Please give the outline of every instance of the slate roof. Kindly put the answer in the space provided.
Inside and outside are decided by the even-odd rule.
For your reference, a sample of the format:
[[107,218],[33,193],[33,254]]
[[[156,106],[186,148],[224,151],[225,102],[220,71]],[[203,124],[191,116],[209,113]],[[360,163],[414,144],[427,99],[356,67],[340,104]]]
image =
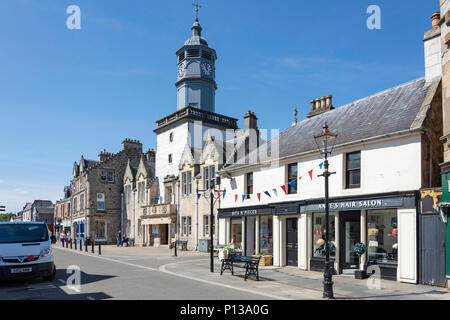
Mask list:
[[47,207],[43,207],[41,208],[35,208],[36,212],[40,214],[52,214],[54,213],[54,209],[52,208]]
[[[338,134],[336,145],[354,142],[364,139],[421,127],[421,120],[417,127],[417,119],[420,115],[422,104],[427,96],[428,91],[432,83],[426,83],[424,78],[415,80],[351,103],[302,121],[284,130],[279,136],[279,158],[289,157],[297,154],[316,150],[314,135],[320,134],[325,121],[327,120],[330,132]],[[260,163],[268,160],[267,154],[270,154],[272,141],[262,146],[257,150],[261,156]],[[244,164],[232,164],[222,171],[233,170],[247,165],[248,155]]]

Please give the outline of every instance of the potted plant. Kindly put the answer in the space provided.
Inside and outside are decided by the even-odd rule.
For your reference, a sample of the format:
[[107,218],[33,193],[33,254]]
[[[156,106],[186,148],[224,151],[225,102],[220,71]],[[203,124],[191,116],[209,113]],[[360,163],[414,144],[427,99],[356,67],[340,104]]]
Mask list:
[[359,268],[361,264],[361,257],[367,250],[367,248],[364,243],[356,243],[354,247],[354,253],[359,256],[358,257],[359,259],[358,270],[355,271],[355,279],[366,279],[367,277],[367,275],[366,270],[360,270]]
[[273,259],[272,255],[258,254],[260,255],[257,255],[261,257],[260,262],[260,266],[272,266],[273,264]]

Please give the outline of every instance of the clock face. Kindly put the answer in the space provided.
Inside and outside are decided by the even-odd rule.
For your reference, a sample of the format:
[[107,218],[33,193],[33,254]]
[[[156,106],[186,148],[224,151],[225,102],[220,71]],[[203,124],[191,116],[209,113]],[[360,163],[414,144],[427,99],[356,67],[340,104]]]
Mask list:
[[179,65],[178,70],[178,77],[181,78],[185,75],[186,69],[186,67],[184,63],[183,63]]
[[208,76],[210,76],[211,75],[213,70],[212,66],[208,63],[202,63],[201,67],[204,74]]

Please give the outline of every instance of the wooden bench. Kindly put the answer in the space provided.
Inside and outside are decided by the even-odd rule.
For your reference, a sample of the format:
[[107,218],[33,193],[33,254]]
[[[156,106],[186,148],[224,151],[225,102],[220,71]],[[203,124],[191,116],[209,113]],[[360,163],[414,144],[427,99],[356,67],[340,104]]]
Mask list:
[[239,254],[231,253],[227,259],[222,259],[221,276],[225,270],[230,270],[233,276],[234,274],[234,267],[242,268],[245,269],[245,273],[244,280],[246,281],[249,276],[252,275],[256,276],[256,278],[259,282],[259,264],[261,257],[243,256]]
[[184,240],[179,240],[172,242],[170,248],[173,248],[175,245],[176,243],[177,247],[177,248],[181,248],[182,251],[187,251],[187,245],[188,241]]

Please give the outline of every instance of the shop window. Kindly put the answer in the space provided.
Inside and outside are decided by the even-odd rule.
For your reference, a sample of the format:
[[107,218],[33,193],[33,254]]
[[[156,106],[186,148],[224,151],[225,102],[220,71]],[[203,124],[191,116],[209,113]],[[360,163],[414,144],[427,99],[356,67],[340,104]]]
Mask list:
[[266,216],[262,216],[261,218],[260,216],[260,226],[259,235],[260,243],[259,250],[261,254],[273,255],[273,217]]
[[174,134],[172,131],[169,136],[170,143],[171,142],[173,142],[174,138]]
[[361,180],[361,152],[353,152],[355,153],[350,153],[346,154],[346,188],[360,188]]
[[249,199],[250,199],[252,194],[253,194],[253,173],[247,173],[246,176],[246,198]]
[[[298,171],[298,166],[296,162],[295,164],[289,164],[288,167],[288,194],[296,194],[297,192]],[[293,183],[295,187],[293,187],[289,184],[292,182]]]
[[101,220],[97,220],[96,222],[95,220],[95,236],[96,240],[105,240],[107,239],[106,232],[106,221]]
[[231,221],[231,244],[239,248],[243,247],[242,246],[242,218],[232,218]]
[[[325,213],[314,213],[313,216],[313,257],[325,258],[326,254],[325,240],[326,236],[326,224],[325,217],[326,217]],[[329,215],[329,227],[330,237],[329,241],[331,241],[334,246],[331,245],[330,256],[335,257],[335,215],[331,213]]]
[[172,162],[172,154],[169,154],[168,157],[168,163],[171,164]]
[[398,240],[398,235],[397,210],[370,210],[367,214],[367,237],[368,257],[368,261],[374,263],[380,263],[397,264]]

